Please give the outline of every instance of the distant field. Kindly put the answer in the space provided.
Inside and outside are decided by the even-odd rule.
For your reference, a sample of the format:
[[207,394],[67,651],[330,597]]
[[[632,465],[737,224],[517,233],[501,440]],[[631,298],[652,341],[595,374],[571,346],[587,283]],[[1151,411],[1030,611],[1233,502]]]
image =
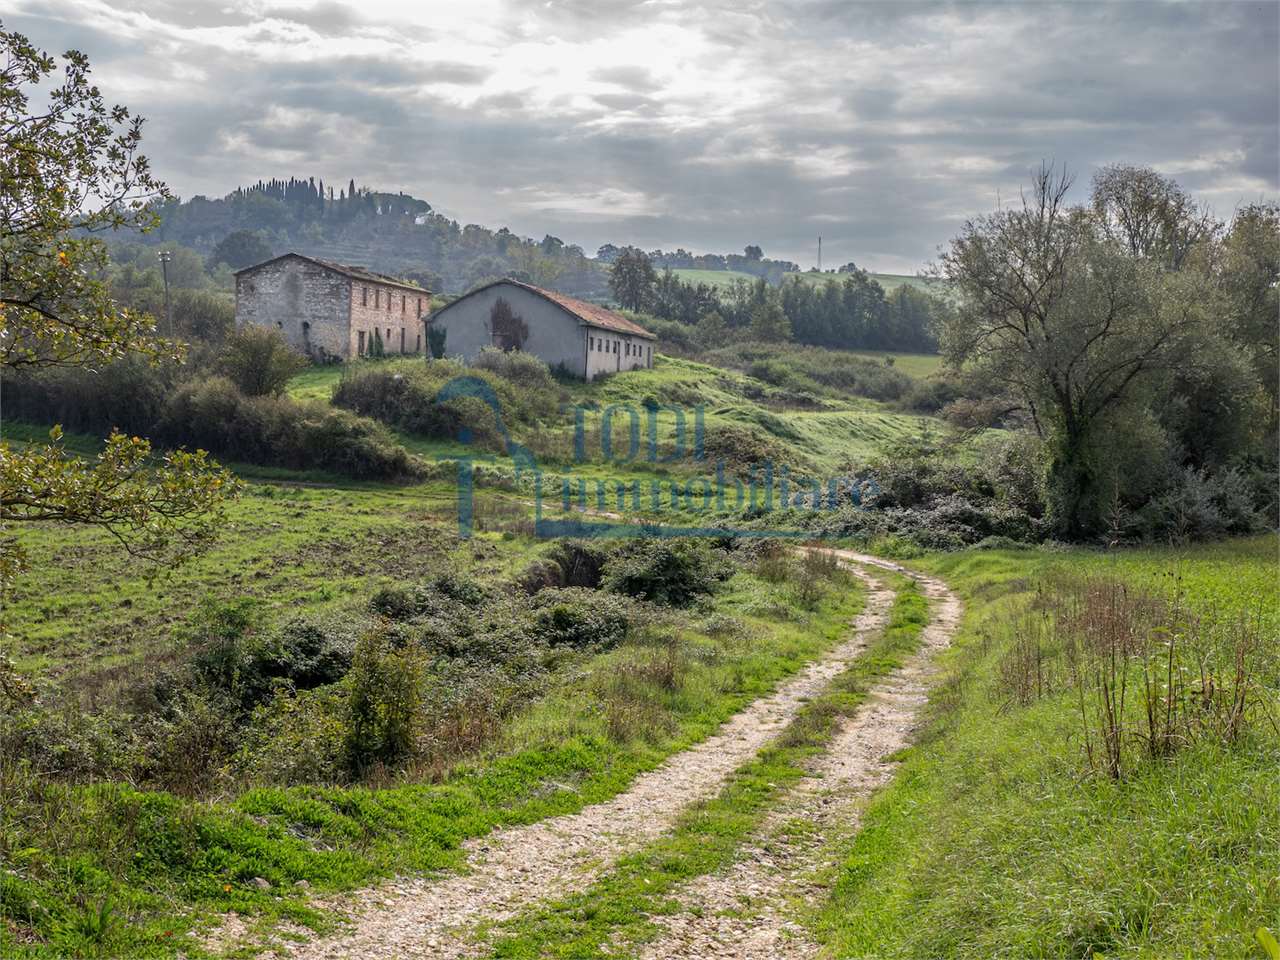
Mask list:
[[[755,277],[744,272],[727,270],[721,271],[698,269],[676,269],[672,271],[685,282],[704,283],[719,287],[729,287],[737,280],[755,281]],[[923,290],[929,289],[934,282],[916,276],[892,274],[870,273],[870,277],[878,282],[887,293],[904,284]],[[840,275],[833,273],[802,273],[787,274],[787,279],[796,279],[806,283],[817,284],[840,279]]]

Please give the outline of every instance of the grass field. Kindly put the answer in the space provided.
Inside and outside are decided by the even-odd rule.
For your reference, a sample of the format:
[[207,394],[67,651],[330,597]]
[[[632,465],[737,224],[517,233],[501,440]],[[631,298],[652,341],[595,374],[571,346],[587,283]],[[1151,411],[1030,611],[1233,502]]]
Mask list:
[[[1280,630],[1280,601],[1275,590],[1278,540],[1271,536],[1186,549],[1146,549],[1110,553],[968,552],[927,558],[921,563],[963,593],[967,606],[965,622],[931,705],[932,720],[892,785],[872,802],[859,835],[833,855],[843,864],[830,878],[830,898],[811,916],[815,929],[836,955],[852,957],[1263,957],[1254,935],[1258,927],[1280,927],[1280,804],[1275,803],[1280,763],[1280,731],[1274,727],[1280,683],[1274,640]],[[1232,746],[1204,739],[1163,759],[1137,762],[1122,781],[1085,774],[1078,698],[1061,687],[1026,705],[1011,702],[1002,681],[1023,616],[1043,579],[1063,570],[1119,579],[1133,588],[1180,596],[1188,611],[1218,620],[1230,636],[1242,618],[1255,621],[1265,639],[1253,693],[1261,713],[1251,731]]]
[[[757,278],[751,274],[739,271],[727,270],[719,271],[713,270],[680,268],[672,271],[682,280],[693,283],[703,283],[718,287],[728,287],[738,280],[754,282]],[[931,282],[918,276],[875,273],[869,273],[870,278],[879,283],[886,293],[904,284],[923,290],[928,290],[931,286]],[[840,279],[840,274],[826,273],[797,272],[785,274],[787,282],[793,280],[813,284],[819,284]]]

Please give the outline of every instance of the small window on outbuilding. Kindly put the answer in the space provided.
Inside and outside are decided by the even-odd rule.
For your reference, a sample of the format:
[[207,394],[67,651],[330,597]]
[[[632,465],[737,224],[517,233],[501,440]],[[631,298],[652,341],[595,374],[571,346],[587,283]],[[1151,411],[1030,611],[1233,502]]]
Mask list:
[[366,346],[366,332],[362,330],[358,332],[358,354],[362,356],[365,352]]

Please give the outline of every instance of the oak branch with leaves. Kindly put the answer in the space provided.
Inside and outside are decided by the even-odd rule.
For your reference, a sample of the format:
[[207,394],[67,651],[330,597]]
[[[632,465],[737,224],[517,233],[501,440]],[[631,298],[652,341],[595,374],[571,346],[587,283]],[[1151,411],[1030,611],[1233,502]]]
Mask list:
[[[148,230],[157,222],[152,202],[168,195],[139,151],[142,123],[123,106],[108,106],[89,78],[88,58],[74,50],[61,57],[61,80],[53,79],[59,61],[32,46],[24,36],[0,29],[0,376],[37,376],[42,368],[75,366],[96,369],[128,355],[140,355],[154,362],[181,354],[180,346],[157,337],[154,318],[119,308],[102,276],[109,256],[99,233],[116,229]],[[0,580],[7,582],[23,559],[11,525],[30,523],[93,525],[106,529],[135,555],[166,563],[181,559],[206,543],[218,522],[220,505],[238,483],[202,451],[154,454],[148,441],[113,433],[94,462],[67,454],[57,427],[47,444],[12,445],[0,438],[0,520],[7,530],[0,544]]]

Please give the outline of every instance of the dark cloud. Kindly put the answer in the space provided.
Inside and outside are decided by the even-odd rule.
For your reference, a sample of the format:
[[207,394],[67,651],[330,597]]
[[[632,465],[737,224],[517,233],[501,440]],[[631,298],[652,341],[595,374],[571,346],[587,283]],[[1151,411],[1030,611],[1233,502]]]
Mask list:
[[1006,4],[778,2],[765,5],[617,0],[520,0],[415,25],[369,7],[202,6],[144,0],[120,17],[103,16],[97,0],[50,0],[6,20],[53,50],[76,46],[90,54],[105,92],[150,118],[145,139],[156,168],[180,193],[216,195],[260,177],[302,175],[413,192],[460,219],[538,236],[549,232],[590,250],[605,241],[723,251],[758,242],[770,253],[810,263],[820,232],[827,263],[855,260],[878,269],[911,269],[929,260],[965,219],[1013,196],[1043,159],[1065,163],[1077,172],[1081,198],[1096,167],[1113,161],[1156,165],[1227,215],[1235,205],[1278,193],[1280,5],[1197,3]]

